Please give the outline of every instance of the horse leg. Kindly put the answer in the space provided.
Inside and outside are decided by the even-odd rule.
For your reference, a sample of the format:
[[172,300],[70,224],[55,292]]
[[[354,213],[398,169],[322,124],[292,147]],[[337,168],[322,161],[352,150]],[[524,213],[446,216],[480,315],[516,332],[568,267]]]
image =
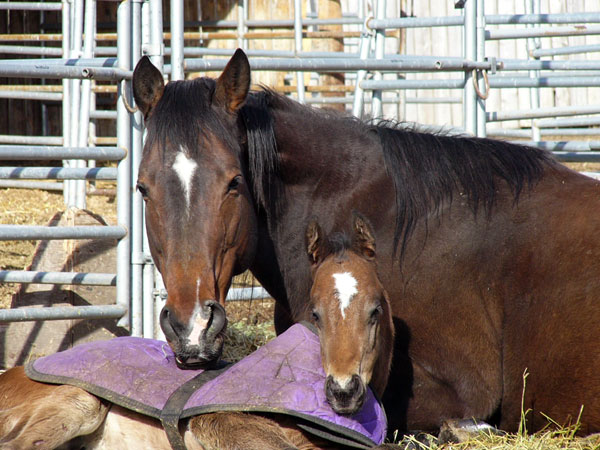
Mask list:
[[236,412],[219,412],[197,416],[190,419],[189,428],[196,440],[202,445],[205,450],[227,450],[257,448],[266,450],[299,449],[305,450],[330,448],[330,445],[320,439],[306,434],[294,426],[294,419],[283,416],[274,416],[268,417],[256,414]]
[[79,388],[65,385],[51,385],[32,381],[26,376],[22,367],[16,367],[0,375],[0,449],[53,449],[80,435],[89,434],[99,427],[107,414],[108,408],[96,397]]

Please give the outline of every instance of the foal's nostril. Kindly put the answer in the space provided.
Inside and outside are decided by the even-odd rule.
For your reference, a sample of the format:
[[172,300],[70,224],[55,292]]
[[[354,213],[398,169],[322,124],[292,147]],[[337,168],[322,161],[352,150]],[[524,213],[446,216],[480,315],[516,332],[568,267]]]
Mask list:
[[353,375],[343,388],[331,375],[326,378],[325,389],[326,396],[333,409],[339,414],[353,414],[361,408],[364,401],[366,389],[362,381],[358,375]]

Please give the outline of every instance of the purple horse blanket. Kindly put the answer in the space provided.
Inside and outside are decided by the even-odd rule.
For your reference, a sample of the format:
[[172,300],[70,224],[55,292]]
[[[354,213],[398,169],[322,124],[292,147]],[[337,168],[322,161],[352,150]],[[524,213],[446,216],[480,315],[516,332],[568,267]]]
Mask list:
[[[369,388],[363,408],[353,416],[339,416],[332,410],[325,397],[324,385],[326,377],[321,364],[318,336],[301,324],[296,324],[282,334],[239,362],[217,371],[181,370],[176,366],[174,354],[165,342],[142,338],[124,337],[78,345],[72,349],[41,358],[25,366],[26,373],[31,379],[42,382],[78,386],[97,396],[119,405],[162,420],[168,406],[178,401],[180,410],[176,412],[176,420],[205,413],[227,410],[254,412],[282,413],[299,418],[299,426],[335,442],[362,448],[382,443],[386,434],[386,416],[380,403]],[[182,397],[181,392],[186,385],[189,392]]]

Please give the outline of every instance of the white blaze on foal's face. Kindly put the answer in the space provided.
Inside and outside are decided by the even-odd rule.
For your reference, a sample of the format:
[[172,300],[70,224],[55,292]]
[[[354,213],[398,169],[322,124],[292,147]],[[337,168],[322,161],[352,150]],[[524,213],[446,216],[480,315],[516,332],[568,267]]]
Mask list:
[[357,281],[350,272],[346,272],[333,274],[335,282],[335,287],[336,295],[340,303],[340,309],[343,318],[345,318],[345,310],[349,305],[353,298],[358,293],[357,286]]
[[186,199],[187,206],[189,209],[192,181],[195,171],[197,167],[197,163],[186,155],[183,147],[181,147],[179,152],[176,157],[172,167],[175,172],[178,176],[182,186]]

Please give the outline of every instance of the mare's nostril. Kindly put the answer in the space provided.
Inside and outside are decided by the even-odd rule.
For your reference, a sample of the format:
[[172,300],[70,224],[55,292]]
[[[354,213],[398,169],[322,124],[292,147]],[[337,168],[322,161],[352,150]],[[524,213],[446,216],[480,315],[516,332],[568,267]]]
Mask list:
[[213,300],[205,302],[204,307],[210,309],[210,317],[208,326],[206,334],[206,340],[210,342],[220,333],[223,331],[227,324],[226,311],[220,303]]
[[175,340],[177,336],[172,323],[171,318],[172,315],[169,308],[166,305],[162,310],[160,314],[159,322],[162,330],[168,340]]

